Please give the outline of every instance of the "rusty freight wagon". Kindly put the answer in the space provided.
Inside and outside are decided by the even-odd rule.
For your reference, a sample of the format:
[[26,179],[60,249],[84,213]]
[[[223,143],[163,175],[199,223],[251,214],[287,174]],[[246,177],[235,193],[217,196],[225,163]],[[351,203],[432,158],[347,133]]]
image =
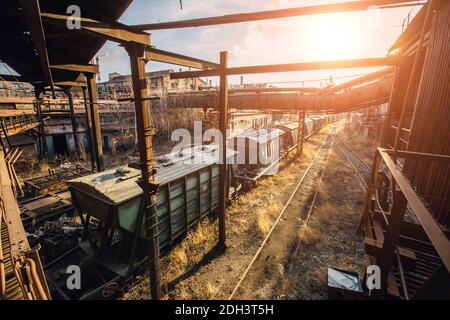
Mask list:
[[[137,183],[141,177],[140,170],[126,166],[74,179],[67,182],[74,203],[83,225],[83,232],[78,236],[82,239],[69,253],[48,263],[45,269],[54,297],[68,299],[109,298],[144,270],[144,263],[147,257],[144,215],[142,209],[143,191]],[[184,236],[195,223],[215,210],[218,204],[219,150],[215,144],[184,149],[158,158],[156,163],[157,175],[160,185],[157,195],[158,231],[161,252],[167,251],[170,245]],[[66,283],[67,276],[64,272],[68,265],[79,265],[84,275],[82,289],[67,290]],[[230,163],[237,152],[227,149],[227,158]]]
[[279,123],[274,125],[273,127],[277,129],[281,130],[285,133],[282,136],[281,143],[281,147],[282,151],[284,151],[288,152],[294,148],[296,147],[300,132],[299,133],[300,125],[299,127],[299,122],[291,122],[287,123]]
[[282,138],[284,133],[281,129],[272,128],[270,129],[249,130],[229,140],[229,146],[238,152],[236,163],[234,167],[234,178],[245,186],[249,186],[263,175],[272,174],[277,171],[277,167],[279,163],[281,152]]

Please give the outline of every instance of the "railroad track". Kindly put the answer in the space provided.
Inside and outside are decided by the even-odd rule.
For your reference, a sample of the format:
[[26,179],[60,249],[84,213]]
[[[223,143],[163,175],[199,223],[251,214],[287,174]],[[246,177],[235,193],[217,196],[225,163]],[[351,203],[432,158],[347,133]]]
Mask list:
[[332,138],[340,153],[342,154],[343,158],[347,160],[354,170],[360,179],[359,180],[364,190],[366,189],[371,177],[371,170],[370,166],[359,157],[353,149],[349,146],[337,135],[333,135]]
[[[242,283],[250,272],[253,266],[261,254],[273,232],[288,208],[292,205],[293,200],[301,191],[301,186],[305,184],[307,179],[317,179],[317,177],[311,177],[310,173],[316,171],[321,170],[323,166],[323,161],[327,158],[333,142],[332,137],[332,133],[328,133],[322,142],[312,161],[311,161],[300,179],[296,185],[290,196],[280,212],[276,220],[273,224],[269,232],[266,236],[244,272],[242,274],[232,292],[228,298],[229,300],[233,299],[241,287]],[[318,174],[320,178],[323,172]],[[334,127],[332,130],[335,131]]]

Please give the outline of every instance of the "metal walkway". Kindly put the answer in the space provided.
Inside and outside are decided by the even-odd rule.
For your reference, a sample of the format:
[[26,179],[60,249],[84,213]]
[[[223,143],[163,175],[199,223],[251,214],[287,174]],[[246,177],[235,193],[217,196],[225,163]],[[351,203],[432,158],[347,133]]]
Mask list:
[[3,152],[0,148],[0,214],[1,236],[0,259],[0,300],[16,300],[20,299],[33,300],[46,300],[50,299],[50,295],[41,263],[38,252],[39,248],[30,248],[22,222],[19,209],[11,181],[10,174],[4,158]]

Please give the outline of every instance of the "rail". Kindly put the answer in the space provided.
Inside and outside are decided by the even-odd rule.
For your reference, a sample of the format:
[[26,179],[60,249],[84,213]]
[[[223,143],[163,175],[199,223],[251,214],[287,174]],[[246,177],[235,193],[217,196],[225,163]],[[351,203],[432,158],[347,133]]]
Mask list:
[[278,223],[282,217],[285,211],[288,207],[292,201],[294,197],[302,185],[311,169],[317,161],[321,152],[329,139],[331,133],[328,133],[319,148],[311,162],[309,164],[304,173],[296,185],[290,196],[283,207],[274,223],[255,254],[247,267],[242,274],[232,292],[228,298],[229,301],[234,297],[256,260],[259,256],[273,232]]
[[358,176],[364,188],[366,188],[368,183],[370,179],[370,175],[371,169],[365,161],[363,161],[355,151],[337,135],[332,136],[332,137],[338,149],[349,163],[352,167]]

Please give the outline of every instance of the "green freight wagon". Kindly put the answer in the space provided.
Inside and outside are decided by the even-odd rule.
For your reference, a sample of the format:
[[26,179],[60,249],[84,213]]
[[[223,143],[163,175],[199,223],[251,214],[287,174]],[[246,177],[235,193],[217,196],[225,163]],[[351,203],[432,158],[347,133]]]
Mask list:
[[[143,193],[137,182],[141,178],[140,170],[127,166],[111,169],[71,180],[67,182],[76,209],[84,226],[84,231],[77,249],[71,254],[57,262],[48,273],[51,279],[57,271],[66,268],[66,264],[87,265],[83,271],[85,275],[91,274],[91,278],[98,277],[101,281],[90,280],[90,283],[99,283],[98,287],[90,289],[89,293],[83,292],[76,294],[73,290],[65,293],[71,298],[82,299],[104,297],[102,288],[108,288],[107,293],[111,292],[112,281],[120,287],[135,275],[142,273],[147,254],[144,216],[142,207]],[[158,158],[156,162],[156,176],[160,183],[157,198],[158,229],[161,252],[167,251],[171,244],[182,238],[195,223],[215,210],[218,204],[219,152],[217,145],[208,145],[184,149]],[[229,148],[227,152],[230,174],[236,153]],[[64,280],[55,278],[52,284],[58,287],[59,292],[64,291]]]
[[[217,146],[201,146],[182,150],[158,158],[156,164],[157,178],[161,184],[157,196],[157,209],[159,225],[160,249],[164,250],[175,240],[187,232],[192,225],[216,209],[218,202],[218,181],[219,171]],[[122,229],[134,233],[136,229],[139,213],[142,202],[142,190],[137,183],[140,178],[140,170],[126,166],[97,173],[68,181],[67,183],[71,192],[77,211],[88,214],[102,222],[109,221],[114,229]],[[145,226],[140,229],[140,237],[145,240]],[[228,150],[227,154],[228,158],[234,157],[235,151]]]

